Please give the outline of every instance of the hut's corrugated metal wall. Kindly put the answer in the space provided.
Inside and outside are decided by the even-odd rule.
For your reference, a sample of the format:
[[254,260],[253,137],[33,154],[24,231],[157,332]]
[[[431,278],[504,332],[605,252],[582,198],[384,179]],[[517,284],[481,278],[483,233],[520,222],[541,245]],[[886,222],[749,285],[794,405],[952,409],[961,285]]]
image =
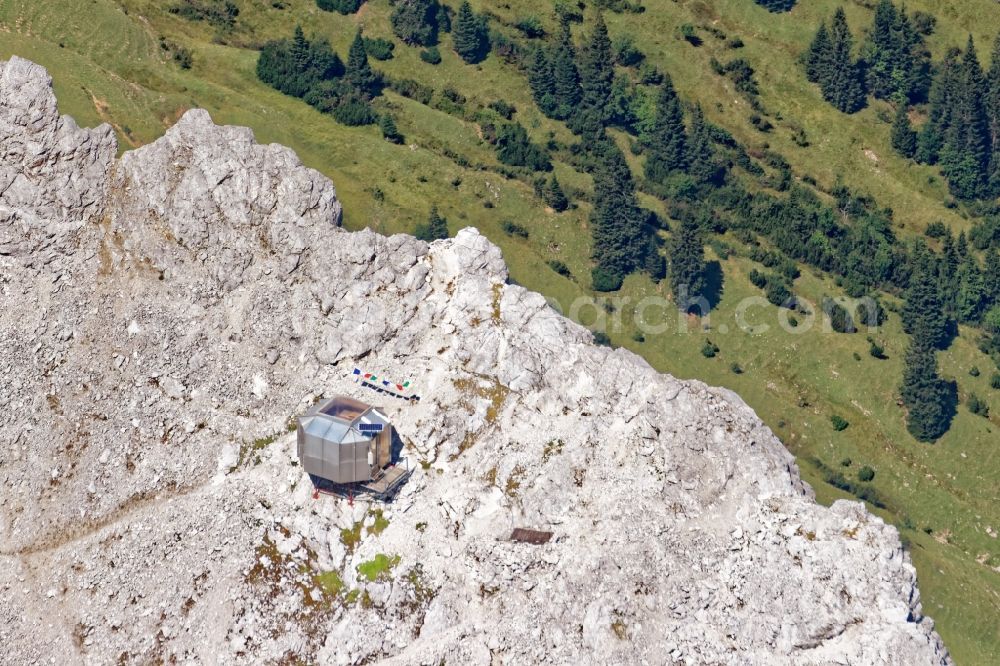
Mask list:
[[[391,461],[391,427],[386,416],[371,408],[363,415],[348,422],[326,414],[322,410],[323,405],[317,405],[299,420],[297,431],[297,451],[300,462],[307,473],[337,483],[349,483],[370,481],[374,471],[388,466]],[[357,423],[381,423],[384,429],[375,436],[357,430]],[[371,452],[375,469],[369,463],[369,452]]]

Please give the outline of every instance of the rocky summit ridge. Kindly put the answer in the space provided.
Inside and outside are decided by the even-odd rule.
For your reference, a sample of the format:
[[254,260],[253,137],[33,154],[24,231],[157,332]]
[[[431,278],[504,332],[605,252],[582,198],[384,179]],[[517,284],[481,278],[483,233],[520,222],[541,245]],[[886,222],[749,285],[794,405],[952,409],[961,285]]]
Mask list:
[[[472,228],[430,245],[408,236],[343,231],[334,185],[281,146],[257,146],[249,129],[215,126],[205,111],[191,110],[159,140],[120,157],[111,128],[82,129],[58,112],[50,78],[41,67],[16,57],[0,64],[0,455],[0,636],[8,664],[62,663],[713,664],[947,664],[949,655],[921,608],[915,573],[894,529],[853,501],[817,506],[788,452],[737,395],[658,373],[631,352],[594,346],[589,332],[552,311],[543,297],[510,283],[499,249]],[[384,405],[403,441],[414,475],[389,505],[313,496],[313,487],[297,462],[288,421],[322,396],[339,392]],[[415,382],[423,400],[411,405],[371,393],[349,379],[355,365]],[[553,539],[541,547],[509,540],[514,526],[552,531]]]

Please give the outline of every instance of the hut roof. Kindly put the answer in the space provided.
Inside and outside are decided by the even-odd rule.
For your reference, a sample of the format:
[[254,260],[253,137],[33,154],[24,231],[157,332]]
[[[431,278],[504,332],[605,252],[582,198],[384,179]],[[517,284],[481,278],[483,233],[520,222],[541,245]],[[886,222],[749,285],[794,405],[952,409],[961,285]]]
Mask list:
[[386,428],[390,428],[389,419],[376,408],[354,399],[344,396],[335,396],[314,406],[300,420],[301,426],[307,435],[320,438],[325,441],[346,444],[370,440],[374,436],[373,432],[363,432],[362,424],[376,424]]

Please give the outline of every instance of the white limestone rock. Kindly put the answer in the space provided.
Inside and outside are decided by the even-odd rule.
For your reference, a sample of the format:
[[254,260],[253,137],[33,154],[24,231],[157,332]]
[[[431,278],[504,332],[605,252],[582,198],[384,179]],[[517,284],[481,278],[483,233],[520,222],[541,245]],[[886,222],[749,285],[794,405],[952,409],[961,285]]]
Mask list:
[[[82,130],[58,115],[45,70],[14,58],[0,66],[0,182],[14,184],[0,198],[0,368],[0,493],[0,638],[13,661],[255,663],[294,659],[324,663],[502,663],[949,664],[949,655],[922,611],[915,573],[894,529],[853,502],[817,506],[788,451],[734,393],[657,373],[631,352],[595,347],[587,330],[558,315],[540,295],[510,284],[500,251],[473,228],[436,243],[338,229],[341,212],[332,184],[281,147],[256,145],[248,129],[215,126],[204,111],[190,111],[159,141],[115,159],[110,129]],[[365,499],[316,498],[295,457],[288,421],[318,397],[336,392],[383,404],[401,437],[414,475],[379,522]],[[421,402],[405,405],[367,391],[349,379],[354,364],[416,384]],[[512,527],[533,527],[554,533],[544,547],[510,542]],[[370,582],[357,569],[381,556],[385,569]]]

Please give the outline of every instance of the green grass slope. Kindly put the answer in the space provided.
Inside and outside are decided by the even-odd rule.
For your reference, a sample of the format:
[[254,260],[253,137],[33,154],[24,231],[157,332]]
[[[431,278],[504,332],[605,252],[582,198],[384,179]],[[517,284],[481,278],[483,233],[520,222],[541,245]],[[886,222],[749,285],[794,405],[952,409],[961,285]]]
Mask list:
[[[825,503],[849,495],[828,484],[814,460],[854,481],[864,464],[877,470],[871,486],[886,507],[875,510],[899,527],[917,566],[925,606],[960,665],[1000,663],[1000,543],[987,530],[1000,530],[1000,396],[988,386],[992,362],[977,350],[973,333],[965,330],[939,358],[943,374],[957,381],[961,397],[974,391],[994,408],[990,421],[960,408],[949,433],[933,446],[911,439],[896,401],[906,343],[896,314],[874,336],[885,345],[888,360],[872,359],[864,334],[788,333],[778,325],[779,310],[767,304],[749,309],[744,319],[770,328],[751,334],[736,326],[744,298],[763,295],[746,277],[755,264],[744,257],[718,258],[723,277],[721,301],[706,322],[655,309],[646,312],[648,323],[663,323],[664,333],[636,340],[635,307],[644,297],[666,293],[642,275],[629,277],[611,314],[604,308],[571,309],[575,298],[589,294],[590,244],[587,203],[559,215],[545,209],[528,184],[498,175],[496,158],[475,124],[388,92],[380,103],[391,109],[407,142],[399,147],[383,140],[375,127],[349,128],[256,81],[254,47],[271,38],[287,36],[298,23],[310,34],[326,35],[342,57],[358,25],[370,36],[391,37],[388,0],[369,0],[355,16],[318,11],[313,0],[241,0],[236,30],[220,39],[211,25],[187,21],[166,11],[173,2],[146,0],[0,0],[0,59],[15,54],[43,63],[53,76],[62,111],[87,126],[110,121],[122,139],[123,149],[155,140],[187,107],[206,107],[216,122],[251,126],[260,140],[293,146],[305,163],[331,176],[345,205],[345,226],[389,232],[412,231],[436,203],[452,229],[475,225],[502,247],[514,280],[549,297],[588,326],[605,317],[612,342],[632,349],[662,371],[736,389],[799,458],[802,473]],[[878,101],[855,116],[844,116],[826,104],[795,63],[820,21],[842,3],[831,0],[805,0],[788,14],[771,15],[750,0],[648,2],[645,14],[606,15],[612,37],[628,32],[651,62],[670,73],[683,99],[701,102],[710,120],[726,128],[750,149],[775,149],[790,162],[797,177],[810,176],[827,189],[839,179],[895,209],[899,234],[919,233],[930,221],[943,220],[957,230],[968,226],[959,209],[945,208],[946,185],[933,169],[905,163],[889,147],[888,107]],[[465,65],[450,49],[450,37],[443,34],[440,66],[424,64],[415,49],[397,43],[394,59],[372,65],[393,76],[412,78],[439,91],[448,84],[464,94],[470,107],[503,99],[517,106],[517,118],[540,143],[552,133],[562,142],[572,140],[565,127],[543,117],[534,106],[524,78],[492,56],[478,66]],[[935,12],[940,22],[929,43],[936,56],[973,33],[983,55],[1000,25],[993,0],[966,0],[943,7],[930,0],[910,0],[908,9]],[[761,134],[749,123],[750,105],[708,64],[713,56],[722,61],[745,56],[756,70],[763,104],[779,119],[773,132]],[[554,29],[548,7],[521,0],[472,3],[508,22],[533,13]],[[804,269],[794,291],[813,302],[840,291],[830,278]],[[590,177],[557,160],[554,170],[570,194],[590,190]],[[858,2],[845,3],[856,36],[870,20],[871,11]],[[173,44],[193,50],[193,69],[183,70],[170,60]],[[693,24],[706,41],[697,50],[679,38],[677,26]],[[746,47],[735,52],[704,30],[705,25],[742,39]],[[528,239],[503,233],[508,219],[529,229]],[[559,276],[546,263],[562,260],[579,279]],[[716,358],[705,358],[700,351],[707,337],[721,348]],[[840,415],[851,424],[840,432],[831,427],[830,416]],[[810,145],[800,147],[792,136],[796,127],[804,129]],[[662,203],[642,195],[642,204],[665,214]],[[976,378],[968,373],[974,364],[984,371]]]

